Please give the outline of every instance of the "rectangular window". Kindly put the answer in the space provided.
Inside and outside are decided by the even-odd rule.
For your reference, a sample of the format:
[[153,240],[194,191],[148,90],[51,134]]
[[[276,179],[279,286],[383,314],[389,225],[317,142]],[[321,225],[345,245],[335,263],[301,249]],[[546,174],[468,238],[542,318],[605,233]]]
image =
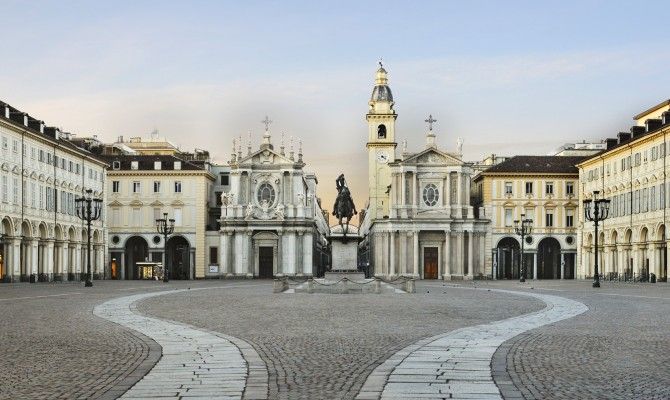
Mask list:
[[47,153],[47,163],[48,165],[52,165],[52,155],[51,153]]
[[2,202],[7,203],[8,201],[8,191],[9,193],[8,184],[8,180],[7,176],[2,176]]
[[73,172],[73,162],[71,161],[69,161],[68,166],[68,170],[69,172]]
[[504,212],[505,212],[505,225],[506,227],[510,227],[513,226],[513,209],[509,208],[506,208]]
[[12,150],[14,153],[18,153],[18,148],[19,142],[17,140],[13,140],[12,146]]
[[115,193],[119,193],[120,187],[120,182],[118,181],[112,181],[112,192]]
[[215,203],[217,206],[221,206],[222,204],[222,200],[221,198],[222,192],[218,191],[216,191],[215,194]]
[[175,208],[174,210],[174,214],[175,226],[182,226],[182,209],[178,208]]
[[81,170],[81,165],[77,163],[75,166],[76,168],[75,167],[75,172],[78,176],[80,174]]
[[36,153],[36,149],[33,147],[30,148],[31,152],[31,159],[33,159],[34,161]]
[[161,170],[161,161],[154,161],[154,170]]
[[177,170],[181,170],[181,161],[175,161],[174,164],[174,168],[172,169]]
[[655,211],[657,208],[656,186],[651,186],[653,187],[649,188],[650,193],[649,195],[650,205],[650,209],[651,211]]
[[39,209],[43,209],[44,207],[44,187],[43,185],[39,185]]
[[131,161],[131,170],[138,170],[139,166],[139,165],[138,161]]
[[641,204],[641,212],[647,212],[648,210],[648,206],[649,202],[648,197],[648,190],[647,188],[642,189],[641,199],[642,197]]
[[159,181],[154,181],[153,184],[153,189],[154,193],[160,193],[161,182]]
[[30,201],[32,209],[33,208],[37,208],[37,195],[36,197],[37,191],[37,186],[35,182],[31,182],[31,192],[30,197],[31,201]]
[[142,226],[141,209],[138,207],[136,207],[132,209],[133,224],[135,226]]
[[567,209],[566,212],[566,227],[568,227],[569,228],[574,226],[573,223],[574,223],[573,218],[574,220],[574,210],[572,209]]
[[513,191],[513,186],[512,182],[505,182],[505,194],[508,195],[512,195]]
[[181,193],[182,191],[182,186],[181,181],[175,181],[174,186],[174,192],[177,193]]
[[120,163],[121,165],[120,161],[113,161],[112,166],[113,170],[119,170],[120,168]]
[[120,210],[118,207],[114,207],[112,210],[112,225],[116,227],[120,226],[121,221],[120,220]]
[[220,184],[224,186],[228,186],[229,184],[229,175],[227,174],[221,174],[220,177]]
[[210,265],[214,265],[218,264],[218,247],[210,247],[209,262]]
[[526,182],[525,185],[525,193],[528,195],[533,193],[533,182]]
[[2,148],[3,150],[7,150],[8,148],[8,141],[7,137],[2,136]]
[[156,207],[153,209],[154,221],[155,221],[162,218],[162,211],[160,207]]
[[12,179],[13,197],[13,203],[16,205],[20,204],[19,203],[19,183],[18,178],[14,178]]
[[660,209],[664,209],[665,207],[665,188],[664,184],[660,184],[659,187],[659,207]]
[[545,190],[546,188],[545,193],[548,195],[553,195],[553,182],[547,182],[546,185]]
[[641,155],[640,153],[636,153],[634,156],[634,160],[635,164],[636,167],[640,165],[641,163]]
[[138,181],[133,181],[132,184],[132,192],[135,193],[141,193],[141,183]]
[[548,227],[553,227],[553,211],[547,211],[545,217],[545,226]]
[[574,183],[572,182],[566,182],[566,194],[569,195],[574,195]]

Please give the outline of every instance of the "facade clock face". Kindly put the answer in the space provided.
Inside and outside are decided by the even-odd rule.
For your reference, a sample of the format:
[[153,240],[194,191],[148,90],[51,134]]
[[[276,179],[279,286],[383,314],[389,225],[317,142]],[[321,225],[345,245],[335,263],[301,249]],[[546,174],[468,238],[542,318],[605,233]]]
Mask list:
[[384,151],[378,151],[376,154],[377,162],[380,163],[384,164],[388,162],[389,160],[389,154]]

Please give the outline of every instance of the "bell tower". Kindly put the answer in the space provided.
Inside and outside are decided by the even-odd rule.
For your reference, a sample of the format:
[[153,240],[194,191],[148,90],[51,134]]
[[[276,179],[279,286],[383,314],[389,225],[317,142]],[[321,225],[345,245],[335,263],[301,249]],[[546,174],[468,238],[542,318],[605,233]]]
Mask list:
[[370,206],[368,211],[372,219],[381,218],[389,213],[389,193],[388,188],[391,182],[391,176],[389,163],[395,161],[395,150],[397,146],[395,139],[395,122],[397,115],[393,108],[394,104],[392,93],[388,84],[387,73],[380,60],[378,69],[376,72],[375,83],[369,103],[369,108],[366,118],[368,125],[368,140],[367,144],[369,168],[368,174],[369,178],[369,198]]

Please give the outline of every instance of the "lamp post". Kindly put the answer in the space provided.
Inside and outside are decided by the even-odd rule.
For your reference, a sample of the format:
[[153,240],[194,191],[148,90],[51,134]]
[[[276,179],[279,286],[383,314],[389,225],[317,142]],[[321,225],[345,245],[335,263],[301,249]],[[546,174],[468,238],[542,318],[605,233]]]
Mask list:
[[521,256],[520,277],[519,282],[525,282],[526,278],[525,277],[526,273],[525,266],[524,247],[525,237],[531,233],[532,229],[533,219],[524,218],[526,214],[521,214],[521,220],[514,220],[514,227],[516,234],[521,237]]
[[163,282],[169,282],[169,278],[168,276],[169,272],[167,264],[167,237],[174,232],[174,227],[175,219],[168,219],[168,213],[163,213],[164,218],[156,219],[156,224],[157,232],[163,235],[164,239],[164,255],[163,253],[164,267]]
[[592,286],[596,288],[600,287],[600,283],[598,265],[598,223],[607,219],[609,210],[610,200],[606,199],[596,199],[600,191],[593,191],[593,199],[583,200],[585,220],[594,222],[595,232],[595,247],[594,270],[594,280]]
[[99,219],[101,215],[102,203],[102,199],[97,198],[93,198],[92,189],[87,189],[82,197],[75,198],[76,214],[82,220],[87,222],[87,270],[85,283],[85,287],[92,287],[91,272],[91,222]]

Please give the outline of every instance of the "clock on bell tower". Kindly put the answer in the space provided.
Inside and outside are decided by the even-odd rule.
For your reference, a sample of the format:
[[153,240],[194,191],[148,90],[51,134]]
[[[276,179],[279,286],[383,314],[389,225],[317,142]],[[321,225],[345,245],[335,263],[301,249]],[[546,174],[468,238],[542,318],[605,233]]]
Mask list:
[[391,177],[389,163],[395,161],[395,149],[397,145],[395,141],[395,122],[397,115],[393,107],[394,103],[390,87],[388,85],[387,73],[380,60],[379,67],[376,73],[375,83],[369,104],[369,110],[365,117],[368,123],[368,140],[367,144],[369,163],[369,207],[368,212],[372,219],[381,218],[389,214],[389,197],[388,188],[391,182]]

